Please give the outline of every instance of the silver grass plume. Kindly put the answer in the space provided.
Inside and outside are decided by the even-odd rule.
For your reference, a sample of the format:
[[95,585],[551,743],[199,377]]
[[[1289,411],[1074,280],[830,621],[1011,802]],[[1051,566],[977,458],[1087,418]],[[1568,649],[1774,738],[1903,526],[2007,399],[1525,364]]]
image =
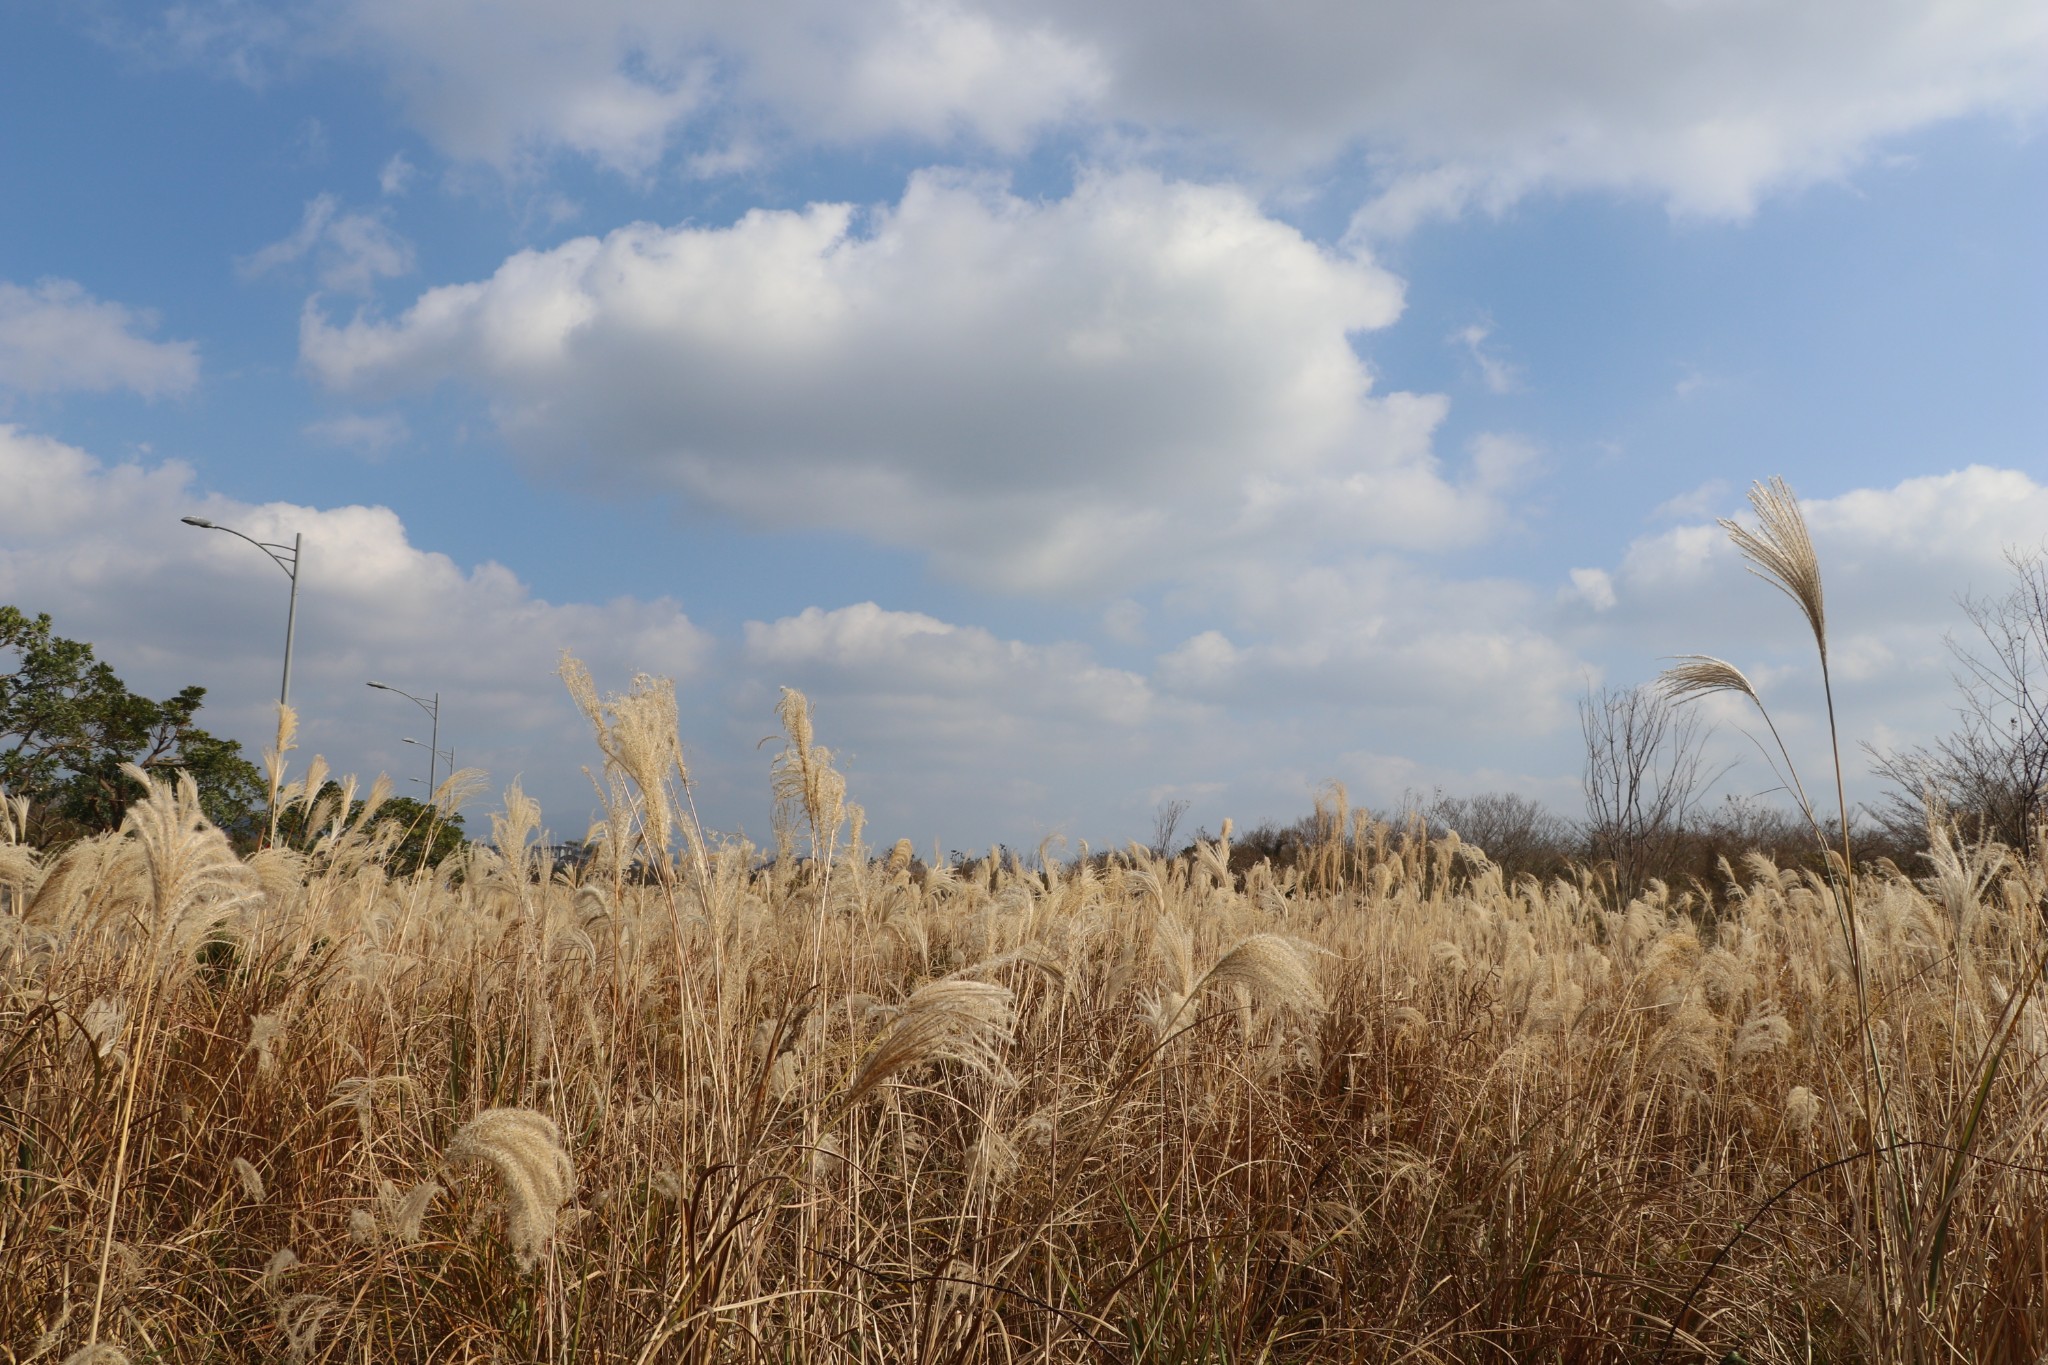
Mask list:
[[130,1357],[119,1348],[111,1344],[102,1342],[89,1345],[65,1358],[63,1365],[129,1365]]
[[1305,946],[1278,934],[1264,933],[1246,939],[1227,952],[1205,975],[1196,993],[1211,986],[1233,985],[1245,987],[1255,999],[1275,1010],[1315,1013],[1324,1009],[1324,997],[1304,958]]
[[129,1054],[120,1046],[127,1027],[129,1010],[124,1000],[96,997],[76,1020],[80,1035],[72,1042],[85,1044],[99,1061],[112,1063],[117,1067],[126,1066]]
[[1824,601],[1818,560],[1795,495],[1782,478],[1775,476],[1767,483],[1754,483],[1748,496],[1760,524],[1755,532],[1730,519],[1719,521],[1750,566],[1750,571],[1789,596],[1806,616],[1825,662],[1827,652]]
[[442,1186],[432,1180],[422,1181],[401,1195],[396,1185],[388,1180],[379,1182],[378,1200],[380,1229],[384,1235],[401,1242],[410,1243],[419,1240],[424,1218],[433,1201],[442,1191]]
[[337,1308],[335,1301],[327,1296],[303,1292],[288,1299],[279,1308],[277,1318],[279,1329],[286,1338],[287,1358],[293,1365],[301,1365],[313,1356],[321,1328]]
[[350,1108],[357,1118],[362,1141],[367,1144],[372,1140],[374,1112],[379,1092],[403,1090],[413,1085],[412,1077],[402,1074],[363,1076],[345,1078],[334,1086],[325,1109]]
[[778,840],[785,841],[784,831],[794,831],[799,814],[809,829],[813,856],[822,858],[828,854],[847,812],[845,779],[832,767],[832,751],[814,743],[814,731],[808,699],[799,691],[785,686],[775,711],[789,739],[783,753],[776,759],[772,782],[777,802]]
[[575,1187],[575,1168],[563,1145],[560,1130],[552,1119],[534,1110],[508,1107],[481,1111],[459,1130],[443,1154],[451,1166],[473,1161],[491,1165],[499,1177],[506,1198],[508,1240],[521,1270],[531,1270],[548,1242]]
[[1659,680],[1662,689],[1672,700],[1682,700],[1723,691],[1744,695],[1761,708],[1762,702],[1752,682],[1735,666],[1712,655],[1678,655],[1679,663],[1664,671]]
[[1191,1004],[1212,987],[1239,987],[1253,1000],[1279,1012],[1317,1013],[1325,1008],[1323,995],[1303,956],[1307,946],[1277,934],[1261,933],[1240,941],[1185,991],[1174,988],[1190,974],[1184,956],[1187,943],[1185,930],[1160,936],[1161,950],[1176,981],[1166,993],[1152,1002],[1147,1013],[1162,1041],[1184,1031],[1192,1022],[1183,1018]]
[[1803,1134],[1811,1130],[1820,1114],[1821,1104],[1817,1096],[1806,1086],[1794,1086],[1787,1093],[1783,1108],[1783,1114],[1786,1127],[1793,1132]]
[[950,1060],[987,1075],[1000,1077],[1003,1073],[1000,1048],[1012,1041],[1013,999],[1010,989],[993,983],[956,979],[932,981],[916,990],[905,1002],[888,1032],[868,1051],[847,1092],[845,1105],[852,1108],[888,1078],[925,1061]]
[[[632,804],[624,786],[629,782],[640,790],[641,841],[650,865],[669,869],[668,841],[675,819],[667,774],[672,766],[679,784],[689,781],[679,738],[673,680],[641,674],[634,677],[630,692],[600,698],[586,666],[565,651],[558,670],[574,700],[592,725],[595,740],[604,758],[605,782],[599,790],[606,804],[610,857],[622,863],[630,833]],[[685,835],[695,839],[694,829],[685,827]]]
[[258,1075],[269,1075],[275,1072],[277,1065],[274,1050],[283,1033],[283,1021],[277,1013],[268,1013],[252,1017],[249,1040],[244,1050],[256,1053]]
[[23,1364],[36,1360],[55,1349],[61,1340],[73,1312],[73,1303],[67,1292],[57,1316],[49,1321],[47,1326],[36,1339],[29,1353],[22,1358]]
[[151,888],[154,947],[186,957],[184,940],[195,926],[203,932],[207,921],[256,896],[251,878],[222,833],[206,819],[195,782],[181,770],[172,783],[161,783],[139,766],[124,763],[122,771],[145,788],[145,796],[128,808],[121,828],[143,851]]
[[285,1276],[301,1262],[294,1249],[286,1247],[275,1251],[268,1260],[258,1280],[258,1289],[265,1297],[276,1298],[280,1293]]
[[233,1168],[244,1193],[251,1202],[259,1203],[264,1201],[266,1194],[265,1185],[260,1173],[253,1163],[242,1157],[236,1157],[233,1161]]
[[1740,1064],[1765,1056],[1785,1046],[1792,1038],[1792,1028],[1775,1002],[1766,1001],[1757,1005],[1737,1033],[1730,1047],[1730,1059]]

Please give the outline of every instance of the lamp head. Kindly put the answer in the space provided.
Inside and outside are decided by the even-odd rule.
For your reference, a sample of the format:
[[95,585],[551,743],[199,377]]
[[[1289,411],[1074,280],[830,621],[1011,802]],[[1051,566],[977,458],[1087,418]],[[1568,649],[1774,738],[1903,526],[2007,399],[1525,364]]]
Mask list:
[[215,525],[209,520],[199,517],[187,516],[180,519],[185,524],[203,529],[215,529]]
[[393,690],[387,685],[377,681],[368,681],[366,686],[377,689],[384,690]]

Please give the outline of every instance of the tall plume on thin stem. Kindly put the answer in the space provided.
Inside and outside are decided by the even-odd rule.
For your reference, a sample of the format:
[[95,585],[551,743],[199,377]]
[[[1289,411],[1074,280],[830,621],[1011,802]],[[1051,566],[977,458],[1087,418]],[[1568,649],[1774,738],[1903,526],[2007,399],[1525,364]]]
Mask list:
[[[274,746],[264,754],[264,763],[268,786],[269,825],[267,842],[274,845],[277,841],[278,823],[283,812],[280,802],[280,790],[283,785],[286,766],[286,755],[294,748],[297,726],[296,711],[281,702],[278,709],[278,723]],[[309,784],[308,796],[316,784]]]
[[1774,476],[1768,483],[1754,484],[1748,497],[1759,521],[1755,532],[1730,519],[1720,522],[1754,573],[1782,591],[1798,605],[1811,627],[1819,655],[1837,785],[1842,853],[1845,867],[1853,869],[1845,790],[1832,694],[1823,586],[1817,557],[1797,498],[1782,478]]
[[1766,483],[1754,483],[1748,498],[1760,522],[1755,532],[1728,518],[1719,521],[1749,565],[1750,571],[1791,597],[1807,618],[1825,664],[1827,649],[1824,597],[1818,561],[1796,496],[1781,477],[1774,476]]
[[802,692],[785,687],[776,709],[789,741],[776,763],[773,781],[778,804],[778,832],[793,826],[799,814],[809,827],[812,856],[827,860],[847,812],[845,780],[832,767],[833,755],[829,749],[815,744],[809,702]]
[[1678,662],[1661,675],[1659,683],[1666,695],[1676,702],[1724,692],[1746,697],[1755,707],[1769,729],[1783,765],[1783,780],[1789,785],[1817,839],[1826,843],[1797,770],[1768,710],[1751,680],[1735,665],[1712,655],[1677,655]]
[[[1759,522],[1754,531],[1729,518],[1720,521],[1752,572],[1784,593],[1800,608],[1812,631],[1819,659],[1837,790],[1841,860],[1839,916],[1854,983],[1858,1024],[1866,1058],[1862,1072],[1863,1106],[1868,1123],[1884,1129],[1893,1170],[1894,1196],[1910,1242],[1912,1217],[1897,1153],[1897,1137],[1885,1069],[1871,1021],[1870,989],[1856,907],[1854,867],[1837,721],[1832,692],[1823,587],[1818,560],[1797,498],[1781,477],[1753,485],[1748,498]],[[1738,668],[1710,656],[1689,656],[1665,675],[1664,685],[1675,696],[1697,696],[1725,690],[1748,696],[1764,716],[1783,755],[1785,746],[1753,686]],[[1873,1255],[1880,1283],[1887,1279],[1889,1259],[1885,1229],[1880,1224]],[[1869,1195],[1874,1206],[1880,1202],[1879,1159],[1874,1145],[1868,1167]],[[1794,774],[1795,793],[1823,848],[1827,842]]]
[[[614,865],[622,861],[631,832],[631,806],[626,787],[628,781],[640,792],[640,840],[647,862],[666,879],[674,872],[667,845],[675,820],[668,778],[672,767],[678,784],[687,787],[688,776],[677,727],[677,709],[673,681],[636,674],[630,692],[600,698],[586,666],[565,651],[558,670],[570,693],[591,724],[596,742],[604,756],[605,780],[598,788],[606,806],[607,842]],[[695,848],[698,834],[692,826],[685,831]]]
[[220,914],[255,896],[252,880],[223,835],[205,818],[195,782],[181,771],[172,785],[161,785],[142,767],[125,763],[122,771],[145,788],[145,796],[128,809],[121,830],[142,848],[151,895],[146,918],[145,985],[135,1040],[118,1111],[116,1151],[108,1198],[89,1340],[98,1343],[117,1217],[125,1176],[138,1083],[157,1024],[157,1008],[167,967],[190,962],[189,926],[205,926]]

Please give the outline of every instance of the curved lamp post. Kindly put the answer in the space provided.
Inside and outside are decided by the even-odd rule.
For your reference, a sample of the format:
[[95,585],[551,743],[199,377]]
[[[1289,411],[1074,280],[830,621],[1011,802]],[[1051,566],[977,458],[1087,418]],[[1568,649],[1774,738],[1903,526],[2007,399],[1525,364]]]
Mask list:
[[202,529],[219,530],[245,540],[260,549],[285,572],[290,582],[290,595],[280,697],[280,707],[288,706],[293,641],[295,630],[296,601],[302,542],[302,535],[296,533],[291,546],[259,541],[243,533],[199,517],[188,516],[180,519],[184,524]]
[[[432,748],[431,744],[409,737],[403,737],[401,742],[419,747],[429,747],[432,756],[444,762],[448,771],[453,774],[455,770],[455,758],[452,746],[445,750]],[[430,761],[429,799],[432,799],[433,766]]]
[[[395,693],[413,702],[429,715],[432,725],[429,744],[430,756],[428,791],[430,802],[435,787],[434,780],[437,770],[437,760],[442,756],[438,744],[439,693],[433,693],[431,701],[377,681],[370,681],[365,684],[371,688]],[[413,743],[417,741],[407,740],[404,742]]]

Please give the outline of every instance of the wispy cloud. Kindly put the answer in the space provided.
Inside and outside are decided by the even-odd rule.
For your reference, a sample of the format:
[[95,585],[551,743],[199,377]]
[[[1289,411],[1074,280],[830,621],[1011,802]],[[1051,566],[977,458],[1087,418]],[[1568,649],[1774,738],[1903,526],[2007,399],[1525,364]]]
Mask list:
[[257,278],[302,261],[310,261],[323,288],[340,292],[360,294],[369,292],[380,279],[401,277],[415,269],[414,247],[391,227],[381,210],[342,211],[336,196],[323,193],[306,204],[299,227],[290,235],[259,249],[236,263],[244,277]]
[[1520,369],[1491,350],[1487,345],[1495,330],[1491,320],[1484,318],[1456,331],[1450,339],[1462,348],[1478,370],[1488,392],[1500,395],[1521,391],[1524,386]]
[[156,327],[155,314],[92,297],[75,281],[48,278],[29,288],[0,280],[0,388],[26,393],[128,389],[149,397],[188,392],[199,378],[197,345],[190,341],[154,341],[141,334]]

